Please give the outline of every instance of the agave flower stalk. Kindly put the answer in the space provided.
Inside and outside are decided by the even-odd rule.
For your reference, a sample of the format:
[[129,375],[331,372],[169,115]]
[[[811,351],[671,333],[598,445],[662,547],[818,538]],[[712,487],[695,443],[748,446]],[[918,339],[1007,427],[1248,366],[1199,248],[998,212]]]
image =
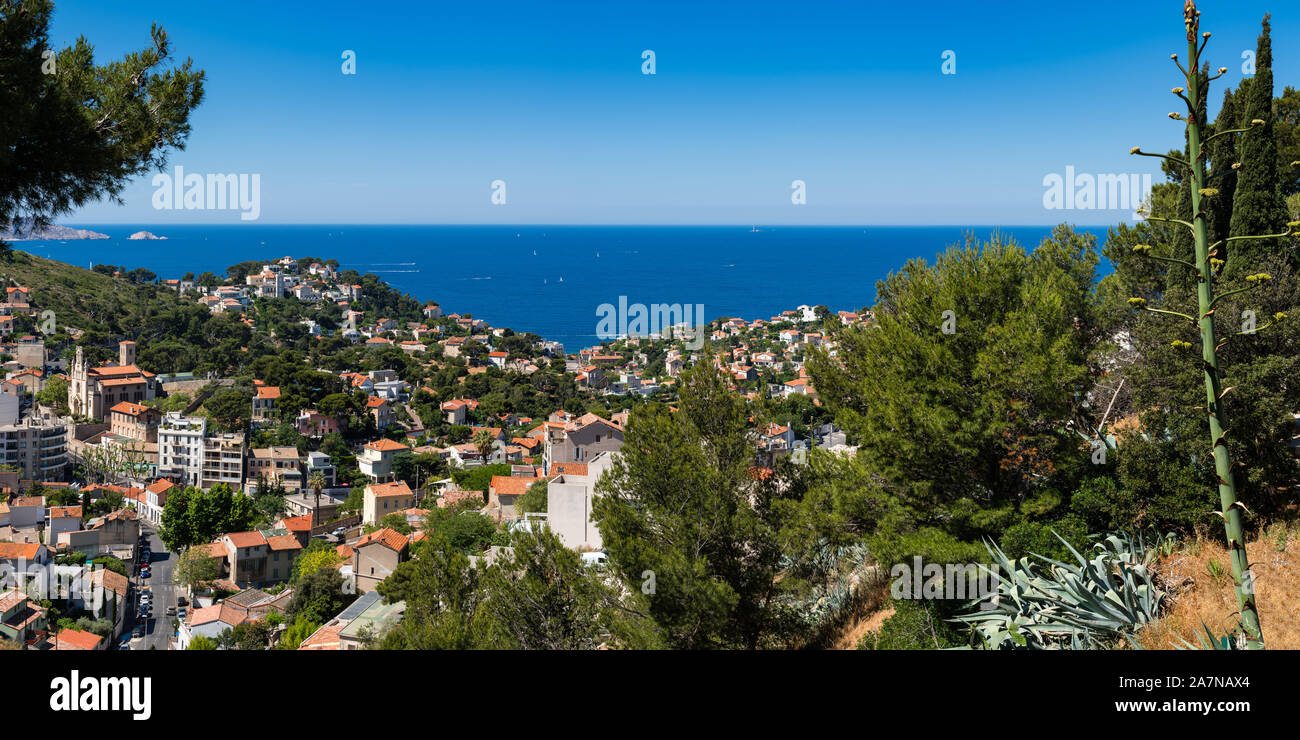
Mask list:
[[[1261,274],[1248,276],[1246,288],[1215,294],[1216,273],[1223,262],[1228,242],[1289,236],[1297,231],[1294,223],[1282,234],[1230,237],[1209,245],[1206,202],[1219,192],[1207,186],[1206,166],[1208,141],[1218,136],[1236,134],[1247,129],[1224,130],[1206,139],[1199,101],[1208,97],[1201,88],[1227,71],[1221,67],[1217,75],[1202,79],[1201,58],[1210,33],[1199,34],[1199,13],[1193,0],[1186,0],[1184,14],[1188,46],[1188,64],[1183,68],[1175,54],[1171,57],[1184,75],[1187,88],[1175,88],[1173,92],[1187,104],[1186,116],[1171,114],[1171,118],[1185,121],[1189,161],[1163,157],[1186,170],[1191,179],[1192,221],[1152,217],[1148,220],[1172,223],[1190,229],[1194,237],[1194,264],[1176,258],[1152,255],[1150,245],[1139,245],[1134,251],[1150,258],[1187,267],[1196,274],[1199,317],[1195,318],[1179,312],[1148,308],[1142,299],[1131,299],[1130,303],[1138,309],[1185,319],[1196,325],[1200,331],[1207,415],[1221,507],[1216,512],[1224,521],[1232,574],[1245,644],[1248,649],[1262,649],[1264,645],[1242,526],[1242,511],[1246,508],[1237,497],[1231,452],[1226,442],[1227,426],[1223,406],[1225,391],[1222,387],[1214,320],[1215,307],[1225,298],[1256,287],[1269,276]],[[1145,156],[1165,156],[1148,154],[1135,147],[1130,153]],[[1251,126],[1262,125],[1263,121],[1255,120]],[[1187,346],[1186,342],[1175,342],[1175,346]]]

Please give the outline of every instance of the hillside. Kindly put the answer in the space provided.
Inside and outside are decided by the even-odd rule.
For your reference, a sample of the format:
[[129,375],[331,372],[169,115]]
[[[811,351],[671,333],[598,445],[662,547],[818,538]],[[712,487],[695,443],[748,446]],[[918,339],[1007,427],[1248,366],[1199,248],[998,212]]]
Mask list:
[[156,284],[135,284],[128,280],[36,256],[14,248],[0,259],[0,282],[6,287],[21,285],[29,287],[32,306],[39,311],[54,310],[58,328],[73,327],[85,331],[87,344],[111,346],[120,335],[137,337],[161,334],[176,317],[176,311],[185,304],[174,292]]

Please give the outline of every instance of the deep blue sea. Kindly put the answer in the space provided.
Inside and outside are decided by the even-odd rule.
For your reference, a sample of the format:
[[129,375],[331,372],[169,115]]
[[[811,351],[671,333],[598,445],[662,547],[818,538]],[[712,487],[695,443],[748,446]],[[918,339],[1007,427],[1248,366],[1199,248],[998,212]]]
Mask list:
[[[833,310],[855,310],[874,303],[875,283],[916,256],[930,260],[949,245],[963,242],[966,232],[985,240],[996,230],[1031,248],[1050,233],[1050,227],[816,227],[682,226],[537,226],[95,225],[75,225],[110,235],[111,240],[16,242],[15,248],[87,268],[92,261],[148,269],[167,279],[210,270],[224,277],[226,267],[245,260],[311,256],[337,259],[343,268],[372,273],[418,299],[439,301],[446,313],[469,313],[488,322],[562,342],[569,353],[596,343],[597,306],[627,297],[628,303],[703,304],[706,321],[723,315],[763,319],[801,304],[824,304]],[[133,242],[125,237],[143,229],[169,239]],[[1099,249],[1105,237],[1105,228],[1080,229],[1097,235]]]

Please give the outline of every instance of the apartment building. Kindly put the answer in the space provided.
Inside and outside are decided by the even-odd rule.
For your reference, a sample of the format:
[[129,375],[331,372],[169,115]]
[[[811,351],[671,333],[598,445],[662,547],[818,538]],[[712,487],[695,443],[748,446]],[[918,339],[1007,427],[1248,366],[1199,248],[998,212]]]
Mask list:
[[199,486],[202,478],[207,419],[200,417],[187,417],[178,412],[168,412],[159,424],[158,433],[158,475],[175,479],[184,485]]
[[289,493],[299,492],[303,486],[303,476],[301,463],[296,446],[277,446],[272,447],[252,449],[249,461],[248,476],[251,484],[258,479],[264,479],[269,486],[278,483]]
[[29,480],[53,481],[62,479],[67,462],[67,426],[51,415],[33,416],[19,422],[0,427],[0,464],[13,466],[20,474],[20,479]]
[[222,483],[229,485],[233,490],[241,490],[244,478],[244,445],[243,436],[231,433],[227,433],[217,436],[205,437],[204,442],[200,486],[205,490]]

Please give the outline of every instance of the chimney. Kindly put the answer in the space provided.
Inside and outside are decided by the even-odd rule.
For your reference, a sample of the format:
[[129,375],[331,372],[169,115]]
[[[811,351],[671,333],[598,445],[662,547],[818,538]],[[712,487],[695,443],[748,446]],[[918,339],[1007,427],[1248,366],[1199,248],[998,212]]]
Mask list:
[[132,341],[122,341],[119,345],[119,366],[134,365],[136,360],[136,343]]

